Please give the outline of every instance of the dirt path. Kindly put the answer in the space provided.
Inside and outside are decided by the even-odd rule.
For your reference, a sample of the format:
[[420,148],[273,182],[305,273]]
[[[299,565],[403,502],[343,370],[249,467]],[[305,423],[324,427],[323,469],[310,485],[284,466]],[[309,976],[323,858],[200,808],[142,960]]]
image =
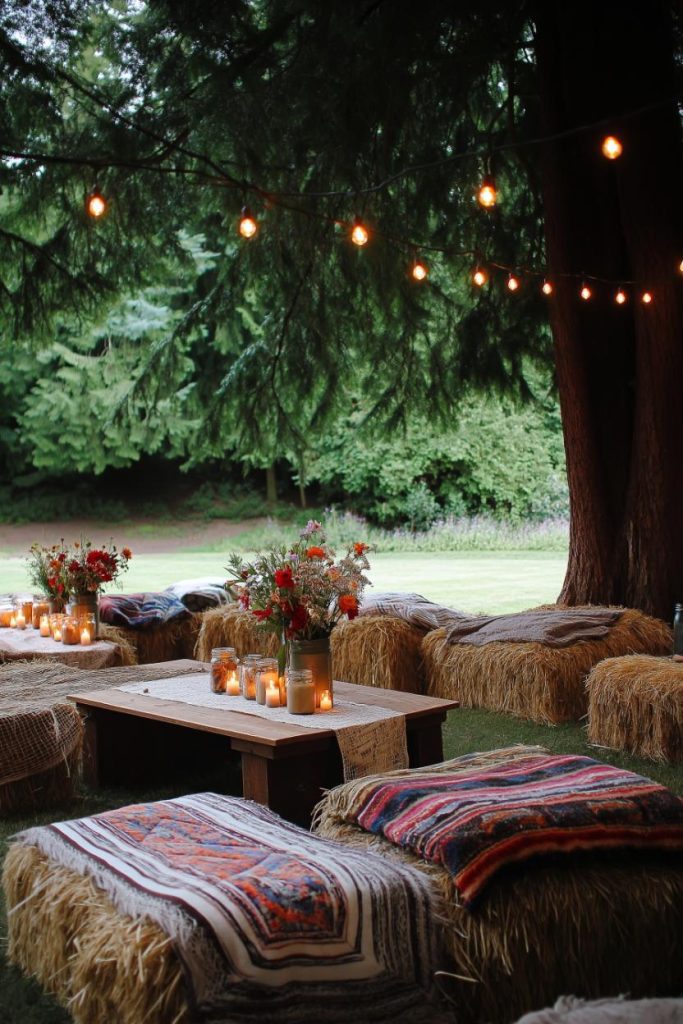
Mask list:
[[68,542],[82,537],[91,539],[95,545],[113,539],[119,548],[127,544],[137,554],[166,552],[212,544],[268,522],[264,517],[236,522],[218,519],[205,522],[180,520],[160,523],[149,521],[129,521],[110,524],[89,520],[56,521],[47,523],[17,524],[0,524],[0,553],[12,555],[26,553],[33,542],[52,544],[63,538]]

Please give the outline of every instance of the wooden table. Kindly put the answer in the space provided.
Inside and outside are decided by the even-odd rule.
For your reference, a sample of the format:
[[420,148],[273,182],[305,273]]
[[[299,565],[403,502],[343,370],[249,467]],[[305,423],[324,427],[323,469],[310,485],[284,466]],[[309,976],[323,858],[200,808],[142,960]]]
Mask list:
[[[164,774],[164,766],[183,764],[189,767],[213,753],[225,758],[231,750],[241,757],[243,797],[262,803],[293,822],[308,824],[313,807],[320,800],[322,791],[343,782],[342,763],[334,731],[304,728],[292,718],[291,724],[228,710],[218,710],[112,689],[71,695],[85,719],[84,778],[91,785],[139,784]],[[335,681],[335,695],[348,700],[388,708],[406,716],[407,744],[411,768],[436,763],[443,759],[441,727],[449,710],[458,706],[457,702]]]

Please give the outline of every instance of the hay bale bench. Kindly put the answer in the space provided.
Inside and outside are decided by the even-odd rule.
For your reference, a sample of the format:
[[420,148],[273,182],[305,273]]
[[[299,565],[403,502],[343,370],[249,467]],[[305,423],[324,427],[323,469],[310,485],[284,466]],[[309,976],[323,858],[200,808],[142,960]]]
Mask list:
[[9,909],[9,958],[59,998],[77,1023],[115,1021],[119,1024],[175,1024],[200,1019],[297,1024],[348,1021],[351,1006],[362,1007],[362,1020],[444,1024],[431,999],[433,958],[429,883],[411,870],[319,838],[280,819],[267,809],[235,798],[202,794],[122,809],[94,817],[33,829],[19,836],[7,855],[2,877]]
[[197,660],[206,662],[210,661],[212,649],[218,647],[233,647],[238,657],[242,658],[251,653],[259,653],[269,657],[275,657],[278,651],[279,643],[278,637],[273,633],[260,628],[257,619],[248,611],[243,610],[239,604],[232,604],[227,607],[214,608],[204,612],[201,616],[194,654]]
[[588,739],[593,743],[625,751],[661,762],[683,763],[683,662],[676,662],[670,657],[633,656],[607,659],[595,666],[588,677],[586,684],[588,695]]
[[[433,923],[440,932],[444,958],[440,984],[457,1024],[507,1024],[522,1014],[553,1003],[562,993],[577,993],[589,999],[628,991],[631,997],[679,995],[683,988],[683,865],[679,854],[597,850],[576,855],[561,854],[512,865],[487,880],[485,892],[469,904],[441,854],[429,861],[397,843],[396,829],[402,821],[410,834],[429,846],[444,827],[445,803],[428,822],[416,815],[408,794],[376,788],[398,779],[419,795],[432,793],[433,780],[441,773],[458,774],[506,769],[513,775],[522,770],[522,759],[545,754],[540,748],[515,748],[459,758],[437,766],[390,773],[349,782],[330,791],[319,805],[314,820],[315,832],[359,850],[372,851],[409,866],[429,878],[441,900]],[[469,886],[493,867],[491,847],[467,862]],[[500,801],[480,810],[485,831],[493,833],[501,824]],[[470,816],[475,808],[471,787],[465,794],[464,808]],[[519,858],[520,847],[513,827],[514,856]],[[458,846],[456,858],[467,858],[467,846]],[[476,844],[480,818],[471,833]]]
[[435,630],[425,636],[422,647],[429,696],[458,700],[463,707],[483,708],[533,720],[542,724],[554,724],[583,717],[588,709],[585,680],[592,667],[604,659],[636,653],[662,655],[671,651],[672,637],[670,627],[664,622],[632,609],[625,609],[604,638],[578,641],[565,647],[550,647],[538,642],[493,642],[480,647],[462,643],[449,643],[446,628]]
[[0,665],[0,813],[14,813],[58,804],[72,798],[80,770],[84,732],[83,722],[73,703],[66,698],[68,694],[103,688],[191,671],[196,663],[188,661],[176,662],[174,666],[160,665],[121,667],[94,670],[73,668],[60,663],[34,661]]

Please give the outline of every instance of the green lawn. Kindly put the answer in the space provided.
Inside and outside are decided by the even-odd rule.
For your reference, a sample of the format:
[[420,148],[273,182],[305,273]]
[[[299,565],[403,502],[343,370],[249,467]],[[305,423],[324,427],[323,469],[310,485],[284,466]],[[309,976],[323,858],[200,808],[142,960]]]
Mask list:
[[[512,552],[405,552],[372,554],[370,577],[375,589],[417,592],[432,600],[471,612],[483,611],[498,613],[520,610],[555,599],[561,587],[566,565],[566,555],[555,552]],[[184,550],[135,555],[128,572],[122,579],[124,591],[159,590],[180,579],[207,576],[222,577],[230,548],[227,541],[225,551]],[[30,588],[23,558],[0,553],[0,593]]]

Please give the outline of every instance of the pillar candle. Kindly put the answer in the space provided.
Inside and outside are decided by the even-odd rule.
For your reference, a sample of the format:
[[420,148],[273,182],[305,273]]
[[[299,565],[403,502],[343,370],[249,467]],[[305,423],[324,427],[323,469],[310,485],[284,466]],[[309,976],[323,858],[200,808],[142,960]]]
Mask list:
[[274,707],[280,707],[280,690],[278,681],[274,681],[269,683],[266,690],[265,701],[266,706],[273,708]]
[[321,694],[320,707],[320,711],[330,711],[333,706],[332,696],[330,691],[326,690]]
[[226,693],[231,696],[240,696],[240,686],[238,676],[236,671],[232,671],[228,676],[226,683]]
[[26,618],[22,610],[16,614],[16,628],[22,630],[26,630]]
[[41,637],[50,637],[50,632],[49,619],[47,614],[41,614],[39,621],[39,631]]
[[92,644],[92,640],[90,631],[87,627],[83,627],[81,631],[80,636],[80,644],[83,646],[88,646]]

